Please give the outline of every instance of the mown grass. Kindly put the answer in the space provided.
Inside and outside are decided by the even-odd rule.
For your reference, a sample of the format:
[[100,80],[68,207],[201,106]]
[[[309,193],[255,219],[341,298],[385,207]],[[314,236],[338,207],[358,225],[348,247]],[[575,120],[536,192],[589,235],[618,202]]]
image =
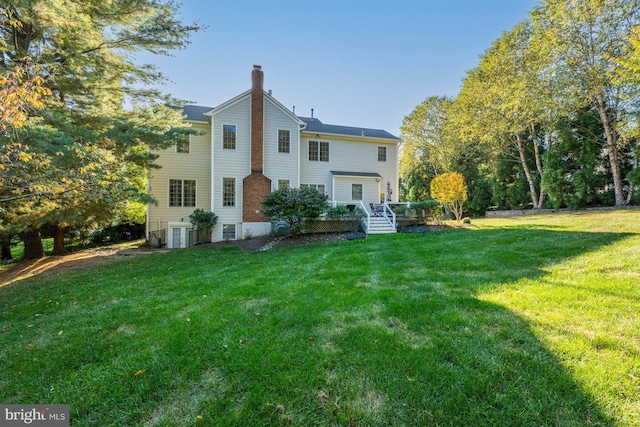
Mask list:
[[252,254],[229,248],[179,250],[24,281],[0,289],[0,403],[69,403],[73,425],[209,426],[214,425],[536,425],[640,425],[640,297],[640,214],[636,211],[473,221],[477,226],[416,235],[370,236],[367,240],[294,247]]

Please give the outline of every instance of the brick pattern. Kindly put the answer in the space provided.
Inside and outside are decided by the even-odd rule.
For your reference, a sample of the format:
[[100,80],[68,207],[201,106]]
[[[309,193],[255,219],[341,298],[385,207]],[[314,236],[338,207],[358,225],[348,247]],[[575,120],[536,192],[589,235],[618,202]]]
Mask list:
[[253,173],[243,179],[243,222],[270,222],[270,218],[262,214],[262,202],[267,194],[271,191],[271,180],[261,173]]
[[254,66],[252,73],[251,115],[251,169],[252,173],[257,172],[262,173],[263,167],[263,142],[264,96],[263,92],[264,74],[261,70],[260,66]]
[[251,117],[251,174],[243,179],[243,199],[242,197],[243,222],[270,222],[269,218],[262,214],[262,202],[267,194],[271,191],[271,180],[263,175],[263,165],[264,133],[263,129],[264,123],[264,94],[263,90],[264,80],[264,74],[260,66],[254,65],[252,72]]

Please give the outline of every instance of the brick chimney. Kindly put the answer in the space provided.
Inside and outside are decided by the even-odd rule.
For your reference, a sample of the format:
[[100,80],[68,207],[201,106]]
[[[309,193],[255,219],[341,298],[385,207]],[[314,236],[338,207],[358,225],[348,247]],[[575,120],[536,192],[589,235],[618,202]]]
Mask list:
[[264,96],[263,83],[264,85],[264,74],[259,65],[254,65],[252,72],[251,112],[251,172],[257,172],[262,173],[263,165],[263,140]]
[[252,72],[251,113],[251,174],[244,178],[243,183],[243,222],[270,222],[269,218],[262,214],[262,201],[267,194],[271,191],[271,180],[263,175],[264,129],[264,74],[259,65],[254,65]]

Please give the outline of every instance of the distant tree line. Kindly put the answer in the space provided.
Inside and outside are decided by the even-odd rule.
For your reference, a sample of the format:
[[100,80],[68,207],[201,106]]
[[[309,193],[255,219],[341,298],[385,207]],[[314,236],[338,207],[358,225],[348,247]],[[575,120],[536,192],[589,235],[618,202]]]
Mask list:
[[640,175],[638,166],[640,127],[639,119],[640,57],[640,0],[541,0],[525,20],[503,34],[482,54],[479,65],[468,72],[456,98],[430,96],[404,119],[401,131],[400,194],[403,200],[414,201],[429,198],[429,183],[441,173],[458,172],[463,175],[468,189],[468,199],[464,207],[469,214],[479,214],[492,207],[501,209],[578,208],[597,205],[620,207],[638,202]]

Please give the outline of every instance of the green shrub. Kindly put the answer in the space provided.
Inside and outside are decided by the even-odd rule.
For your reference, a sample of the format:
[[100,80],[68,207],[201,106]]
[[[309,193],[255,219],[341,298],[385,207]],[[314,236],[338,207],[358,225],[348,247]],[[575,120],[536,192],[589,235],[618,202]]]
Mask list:
[[467,224],[471,224],[471,219],[469,217],[465,217],[462,219],[462,223]]
[[97,245],[102,245],[135,240],[143,238],[145,234],[145,229],[144,224],[134,223],[122,223],[119,224],[99,229],[92,232],[90,236],[90,242]]
[[210,211],[205,211],[199,208],[194,210],[192,214],[189,217],[191,223],[196,227],[198,235],[198,242],[202,243],[211,242],[211,237],[212,231],[216,224],[218,218],[216,214]]
[[343,205],[338,205],[340,206],[330,207],[327,211],[327,216],[332,217],[340,217],[349,215],[351,212],[347,207]]
[[316,218],[322,213],[327,211],[329,206],[325,195],[312,188],[284,188],[269,193],[262,202],[263,208],[263,213],[277,223],[285,223],[294,236],[302,232],[305,220],[308,218]]

